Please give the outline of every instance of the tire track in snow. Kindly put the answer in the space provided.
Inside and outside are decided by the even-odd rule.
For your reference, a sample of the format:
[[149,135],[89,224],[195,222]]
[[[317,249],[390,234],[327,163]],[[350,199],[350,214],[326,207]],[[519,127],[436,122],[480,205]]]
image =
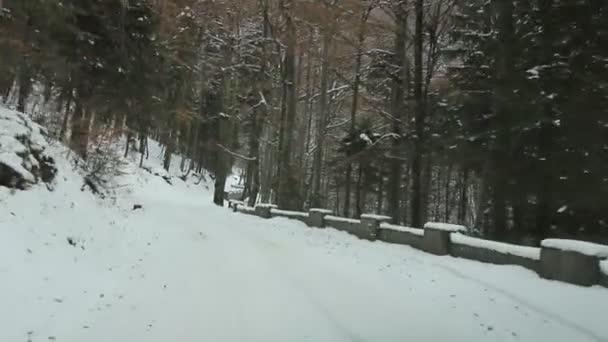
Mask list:
[[[252,248],[258,251],[258,255],[262,256],[268,261],[265,263],[275,270],[274,274],[278,274],[289,287],[299,293],[309,301],[316,309],[320,313],[329,321],[336,330],[350,342],[365,342],[366,340],[352,331],[335,316],[331,311],[318,297],[314,295],[314,291],[302,287],[303,282],[297,280],[290,274],[289,269],[293,268],[300,269],[303,267],[294,267],[293,263],[296,262],[294,255],[285,248],[256,234],[254,236],[248,229],[245,234],[248,236],[247,241]],[[325,279],[336,275],[326,270],[324,275],[318,278]],[[301,262],[297,261],[299,266],[303,266]],[[275,255],[268,255],[269,251]],[[289,255],[289,259],[285,257]]]

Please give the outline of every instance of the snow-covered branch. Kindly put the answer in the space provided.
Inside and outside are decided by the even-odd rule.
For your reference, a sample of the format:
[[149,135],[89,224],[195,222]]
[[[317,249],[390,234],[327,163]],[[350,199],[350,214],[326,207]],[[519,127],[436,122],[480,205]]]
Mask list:
[[234,152],[222,145],[218,143],[215,145],[225,152],[237,158],[248,161],[256,161],[257,159],[257,157],[251,157],[245,156],[241,154]]

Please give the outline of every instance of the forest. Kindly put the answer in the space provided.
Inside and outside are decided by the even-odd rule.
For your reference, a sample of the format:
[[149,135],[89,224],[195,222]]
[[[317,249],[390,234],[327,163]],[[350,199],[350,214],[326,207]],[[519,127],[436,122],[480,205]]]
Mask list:
[[50,135],[67,143],[82,162],[92,163],[104,152],[103,145],[126,136],[123,154],[140,153],[142,164],[147,155],[148,137],[163,145],[164,167],[168,169],[176,152],[184,157],[180,166],[184,174],[209,171],[215,180],[215,202],[223,206],[226,178],[235,171],[242,179],[244,200],[250,203],[273,203],[286,210],[326,208],[341,216],[358,217],[365,212],[389,215],[395,223],[419,227],[428,221],[459,223],[472,228],[476,235],[495,240],[534,245],[547,236],[608,242],[608,2],[603,0],[49,0],[0,0],[0,100],[49,127]]

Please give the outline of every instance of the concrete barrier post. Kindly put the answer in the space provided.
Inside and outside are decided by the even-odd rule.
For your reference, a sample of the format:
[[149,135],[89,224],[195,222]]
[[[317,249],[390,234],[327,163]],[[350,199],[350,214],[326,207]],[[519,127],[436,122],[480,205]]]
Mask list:
[[229,200],[229,207],[232,211],[237,212],[238,206],[245,204],[241,201],[233,200]]
[[368,214],[363,214],[360,218],[360,229],[359,229],[361,233],[359,237],[367,240],[374,241],[378,238],[379,228],[382,223],[390,221],[392,217],[378,215]]
[[271,218],[271,209],[276,207],[275,205],[267,204],[257,204],[255,207],[255,215],[262,218],[267,218],[265,219]]
[[313,208],[309,209],[309,215],[307,224],[311,227],[324,228],[325,228],[325,216],[329,215],[333,212],[331,211],[326,209]]
[[426,252],[437,255],[446,255],[450,254],[450,234],[456,232],[462,232],[467,230],[465,226],[434,222],[429,222],[424,225],[423,248]]
[[[540,274],[542,278],[557,280],[577,285],[588,286],[599,284],[601,278],[600,261],[601,253],[607,253],[608,247],[585,242],[554,239],[548,239],[541,242]],[[599,250],[598,255],[594,255],[593,250]]]

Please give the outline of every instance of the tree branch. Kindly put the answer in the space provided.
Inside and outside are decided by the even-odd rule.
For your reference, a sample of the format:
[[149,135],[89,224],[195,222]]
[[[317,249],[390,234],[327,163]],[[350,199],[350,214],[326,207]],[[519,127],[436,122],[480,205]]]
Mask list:
[[257,159],[257,157],[250,157],[239,154],[230,150],[222,145],[218,143],[215,145],[225,152],[237,158],[242,159],[248,161],[256,161]]

